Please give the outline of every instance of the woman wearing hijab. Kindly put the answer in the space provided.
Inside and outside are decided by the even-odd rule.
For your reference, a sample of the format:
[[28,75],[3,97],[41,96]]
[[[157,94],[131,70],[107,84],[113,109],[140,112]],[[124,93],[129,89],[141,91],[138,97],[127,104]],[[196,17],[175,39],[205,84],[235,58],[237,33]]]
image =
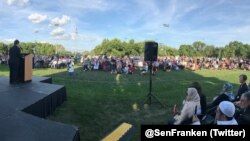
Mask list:
[[200,98],[198,93],[196,89],[194,88],[188,88],[187,93],[186,99],[185,99],[183,107],[180,113],[175,115],[174,117],[174,121],[175,120],[173,124],[175,125],[179,125],[184,123],[186,120],[193,119],[191,118],[195,115],[197,115],[201,113]]
[[207,108],[207,109],[211,109],[211,108],[215,110],[211,110],[213,111],[216,110],[214,108],[218,106],[222,101],[233,101],[234,99],[234,95],[232,90],[233,88],[232,84],[228,82],[226,82],[223,86],[222,92],[216,97],[214,98],[211,104],[210,103],[208,107]]

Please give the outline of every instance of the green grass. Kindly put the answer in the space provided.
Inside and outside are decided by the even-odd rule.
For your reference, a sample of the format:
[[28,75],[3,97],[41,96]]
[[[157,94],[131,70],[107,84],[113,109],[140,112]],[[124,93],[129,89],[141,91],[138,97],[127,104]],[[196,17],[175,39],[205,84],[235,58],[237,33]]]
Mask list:
[[[224,82],[228,81],[233,83],[235,94],[239,85],[238,82],[238,76],[243,73],[247,74],[250,78],[250,72],[248,71],[208,70],[194,71],[182,71],[166,73],[166,72],[159,71],[156,76],[153,76],[153,91],[164,105],[167,108],[162,108],[155,102],[150,106],[143,106],[142,104],[148,92],[148,76],[142,76],[138,74],[130,75],[111,75],[110,73],[101,71],[83,72],[76,70],[76,75],[72,78],[69,77],[65,69],[60,70],[50,69],[35,69],[32,75],[49,76],[53,77],[53,83],[65,85],[67,90],[68,100],[51,115],[48,119],[78,126],[80,128],[81,140],[86,141],[92,141],[99,140],[116,127],[123,122],[127,122],[133,124],[136,128],[136,132],[131,141],[136,141],[140,140],[140,124],[165,124],[170,116],[171,118],[171,110],[173,105],[176,104],[180,106],[185,94],[186,88],[194,81],[200,82],[209,101],[222,90],[221,89]],[[8,67],[0,65],[0,76],[8,76]]]

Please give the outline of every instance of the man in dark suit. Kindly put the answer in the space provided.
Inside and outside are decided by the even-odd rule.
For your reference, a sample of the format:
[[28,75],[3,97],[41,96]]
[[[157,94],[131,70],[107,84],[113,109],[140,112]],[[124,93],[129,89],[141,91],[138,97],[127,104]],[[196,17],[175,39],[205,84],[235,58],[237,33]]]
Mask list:
[[21,57],[21,53],[19,43],[19,41],[17,40],[14,41],[14,46],[10,48],[9,53],[9,61],[10,77],[10,84],[16,84],[21,82],[20,75],[20,71]]

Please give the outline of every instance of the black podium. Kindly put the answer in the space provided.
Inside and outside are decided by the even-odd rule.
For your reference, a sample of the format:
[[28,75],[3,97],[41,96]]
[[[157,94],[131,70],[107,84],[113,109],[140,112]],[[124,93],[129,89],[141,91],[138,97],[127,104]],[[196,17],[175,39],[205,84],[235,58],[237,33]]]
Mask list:
[[20,76],[20,81],[23,83],[31,82],[32,80],[32,71],[33,55],[31,54],[22,54],[22,58],[21,60],[19,76]]

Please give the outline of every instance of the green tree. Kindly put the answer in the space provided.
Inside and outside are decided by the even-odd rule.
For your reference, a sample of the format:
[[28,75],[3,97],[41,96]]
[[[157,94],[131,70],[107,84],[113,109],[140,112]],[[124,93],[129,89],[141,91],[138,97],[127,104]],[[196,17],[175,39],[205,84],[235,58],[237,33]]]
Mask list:
[[203,51],[202,55],[208,57],[216,57],[216,53],[215,55],[216,51],[215,53],[215,47],[211,45],[209,45],[205,47]]
[[192,46],[193,46],[194,50],[197,52],[199,52],[199,54],[203,54],[202,53],[204,50],[206,46],[206,44],[200,41],[195,41],[197,42],[194,42]]
[[181,45],[179,49],[179,54],[182,56],[195,56],[196,54],[196,52],[194,48],[190,45]]
[[9,48],[8,45],[4,44],[5,43],[0,43],[0,54],[5,55],[9,54],[8,53]]

